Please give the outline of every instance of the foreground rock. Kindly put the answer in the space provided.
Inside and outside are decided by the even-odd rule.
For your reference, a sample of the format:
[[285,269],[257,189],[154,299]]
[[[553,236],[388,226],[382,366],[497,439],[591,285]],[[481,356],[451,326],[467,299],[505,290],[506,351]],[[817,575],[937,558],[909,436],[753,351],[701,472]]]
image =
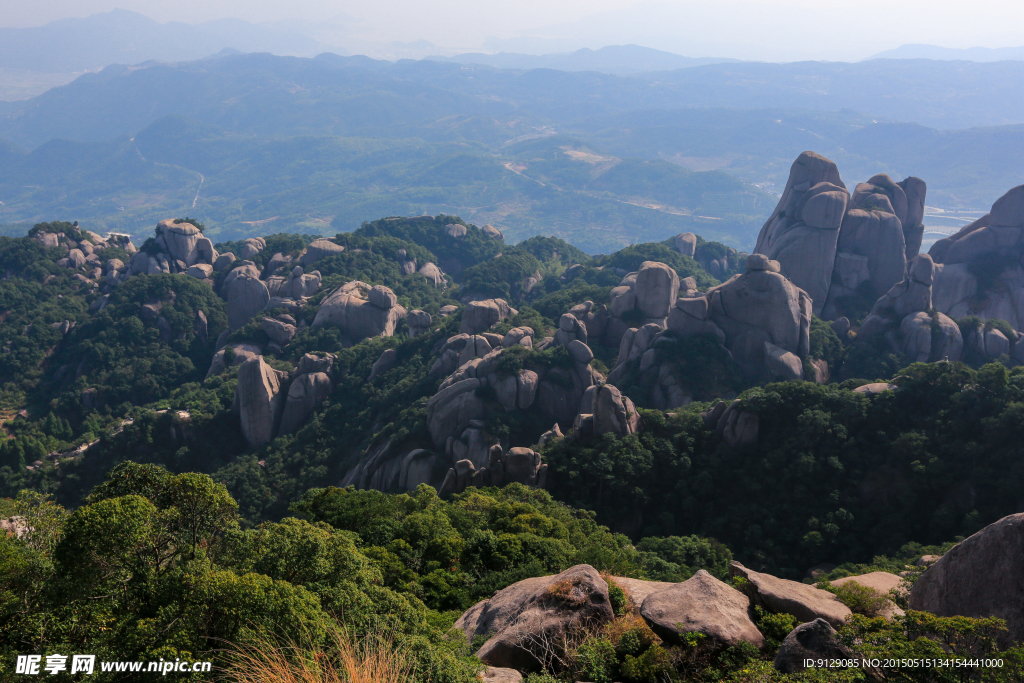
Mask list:
[[752,597],[755,603],[773,613],[789,613],[804,622],[810,622],[821,617],[834,627],[841,627],[852,613],[834,594],[802,583],[792,581],[753,571],[734,561],[730,563],[729,571],[731,575],[748,579],[754,593]]
[[870,615],[890,619],[894,616],[900,616],[905,613],[893,602],[892,597],[893,592],[903,592],[903,580],[900,576],[887,572],[877,571],[859,575],[845,577],[831,581],[833,586],[842,586],[850,584],[856,584],[872,591],[878,596],[885,599],[883,604],[875,613]]
[[839,643],[837,633],[826,619],[817,618],[813,621],[799,625],[785,638],[774,660],[774,667],[784,674],[795,674],[806,670],[805,662],[810,659],[848,659],[855,655]]
[[622,589],[633,604],[637,609],[641,606],[648,595],[652,593],[664,590],[677,585],[675,583],[655,581],[650,581],[626,577],[612,576],[612,581]]
[[493,667],[487,667],[485,671],[481,673],[479,679],[485,683],[520,683],[523,679],[522,675],[514,669]]
[[1019,642],[1024,640],[1024,584],[1019,580],[1024,573],[1024,512],[1004,517],[956,545],[930,566],[915,583],[910,594],[909,609],[929,612],[941,616],[963,616],[975,618],[996,617],[1006,620],[1008,631],[1005,642]]
[[745,595],[715,578],[705,570],[700,570],[685,582],[649,594],[644,600],[640,609],[640,614],[656,634],[667,642],[682,644],[686,633],[701,633],[720,647],[735,646],[745,642],[759,648],[764,645],[764,638],[750,618],[750,601]]
[[494,596],[471,607],[455,622],[455,627],[462,631],[470,643],[477,636],[485,635],[489,638],[475,654],[484,663],[494,667],[505,667],[523,671],[539,670],[541,666],[540,654],[543,648],[559,644],[567,637],[584,629],[598,627],[611,621],[615,617],[609,600],[607,584],[590,565],[576,565],[557,575],[526,579],[497,592]]

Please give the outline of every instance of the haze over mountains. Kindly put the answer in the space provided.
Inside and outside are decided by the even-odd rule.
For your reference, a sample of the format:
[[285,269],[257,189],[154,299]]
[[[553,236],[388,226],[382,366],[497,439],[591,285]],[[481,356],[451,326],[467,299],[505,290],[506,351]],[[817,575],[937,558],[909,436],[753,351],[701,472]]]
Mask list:
[[813,148],[839,161],[851,185],[878,172],[927,178],[931,204],[949,209],[982,207],[1024,177],[1024,158],[1005,152],[1024,143],[1024,62],[955,63],[921,60],[858,63],[714,64],[630,77],[546,69],[516,70],[432,61],[390,62],[325,54],[313,59],[254,54],[138,67],[113,66],[27,101],[0,104],[0,138],[8,141],[0,155],[0,221],[10,223],[68,216],[127,232],[148,228],[155,216],[182,211],[209,221],[220,238],[245,236],[268,221],[267,229],[316,233],[354,226],[381,216],[444,212],[502,226],[512,241],[539,234],[556,234],[590,251],[604,251],[689,230],[741,247],[749,246],[771,205],[763,191],[781,187],[793,156]]
[[[0,102],[0,224],[68,217],[91,221],[94,227],[135,233],[170,212],[197,215],[211,224],[211,234],[226,239],[272,230],[325,233],[384,216],[443,212],[502,226],[511,242],[539,234],[556,234],[593,253],[691,230],[743,249],[750,247],[797,153],[814,148],[839,162],[852,185],[879,172],[924,177],[930,184],[929,202],[944,209],[967,210],[989,205],[1007,186],[1024,180],[1024,157],[1006,153],[1024,143],[1024,64],[1011,49],[959,51],[908,45],[869,61],[772,63],[688,57],[636,44],[549,54],[467,52],[394,62],[324,52],[329,31],[310,38],[301,22],[261,24],[229,19],[197,24],[161,23],[134,12],[118,10],[81,19],[63,19],[38,28],[0,29],[0,78],[12,92],[46,91],[30,99]],[[437,46],[422,40],[394,49],[429,51]],[[937,50],[960,60],[921,59]],[[103,68],[51,89],[80,71]]]

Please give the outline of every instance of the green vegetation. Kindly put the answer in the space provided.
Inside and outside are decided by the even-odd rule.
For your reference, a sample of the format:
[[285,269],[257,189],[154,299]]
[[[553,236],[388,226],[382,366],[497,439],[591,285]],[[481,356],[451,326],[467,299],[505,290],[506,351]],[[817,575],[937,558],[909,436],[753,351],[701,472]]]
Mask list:
[[641,265],[645,261],[657,261],[667,264],[675,270],[681,279],[687,277],[694,277],[697,283],[698,288],[702,290],[718,284],[717,280],[710,275],[695,261],[689,257],[680,254],[661,243],[633,244],[620,250],[609,256],[595,260],[595,264],[613,268],[618,268],[630,272],[639,270]]
[[901,389],[872,399],[835,385],[782,383],[751,389],[741,395],[741,406],[759,417],[758,445],[732,449],[722,445],[698,414],[707,404],[694,404],[670,418],[657,411],[642,411],[644,430],[638,435],[583,444],[561,441],[547,447],[544,454],[553,469],[553,495],[573,505],[596,511],[601,522],[635,537],[694,533],[726,543],[739,559],[790,577],[801,577],[806,568],[822,561],[868,562],[877,555],[894,555],[908,542],[935,544],[970,533],[1014,510],[1014,485],[1024,474],[1019,468],[1018,417],[1024,397],[1024,371],[992,364],[975,371],[961,364],[912,364],[893,380]]

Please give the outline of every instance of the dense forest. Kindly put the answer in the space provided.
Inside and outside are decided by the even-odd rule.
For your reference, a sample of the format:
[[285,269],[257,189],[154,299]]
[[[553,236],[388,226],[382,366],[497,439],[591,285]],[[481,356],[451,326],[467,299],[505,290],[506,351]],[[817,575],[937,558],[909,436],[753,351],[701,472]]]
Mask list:
[[[266,653],[279,653],[276,666],[310,665],[289,651],[365,657],[390,649],[414,681],[472,681],[486,667],[478,656],[485,643],[454,626],[469,609],[516,584],[587,565],[598,573],[614,614],[558,657],[524,669],[529,681],[875,681],[861,669],[786,674],[771,664],[798,617],[759,606],[751,615],[764,643],[715,644],[698,636],[676,640],[648,627],[628,580],[677,584],[707,576],[737,592],[752,590],[730,562],[798,583],[887,571],[912,584],[923,567],[915,564],[1020,509],[1024,368],[1008,353],[915,363],[901,337],[857,338],[874,302],[866,290],[843,301],[845,327],[809,314],[795,381],[743,364],[738,345],[728,348],[711,333],[661,338],[631,357],[630,346],[655,319],[640,293],[647,277],[668,277],[680,296],[697,297],[751,278],[756,258],[694,235],[592,256],[556,237],[536,237],[510,246],[496,229],[442,215],[381,219],[330,238],[290,233],[214,244],[194,218],[166,221],[138,248],[64,222],[40,223],[25,237],[0,237],[0,417],[0,519],[20,518],[22,532],[0,533],[0,647],[5,675],[19,653],[90,652],[105,660],[208,660],[243,673]],[[1005,641],[1000,620],[939,617],[911,610],[886,622],[863,595],[826,585],[854,614],[836,637],[876,657],[1001,656],[1006,669],[939,678],[900,668],[882,672],[893,680],[1019,680],[1024,653]],[[273,424],[261,442],[252,437],[253,367]],[[459,431],[446,426],[441,400],[472,384],[459,417]],[[599,430],[600,401],[616,400],[631,425]],[[965,335],[1001,329],[1017,340],[1006,321],[960,318]],[[290,428],[286,416],[316,386],[329,387]],[[516,399],[516,382],[531,376],[540,385],[534,405]],[[475,475],[456,474],[458,452],[477,458]],[[535,469],[517,479],[513,458],[535,456]],[[752,440],[729,421],[727,410],[754,426]],[[551,598],[573,605],[575,584]],[[254,292],[267,295],[241,320]],[[374,315],[382,327],[356,333]],[[942,644],[919,633],[943,633]]]

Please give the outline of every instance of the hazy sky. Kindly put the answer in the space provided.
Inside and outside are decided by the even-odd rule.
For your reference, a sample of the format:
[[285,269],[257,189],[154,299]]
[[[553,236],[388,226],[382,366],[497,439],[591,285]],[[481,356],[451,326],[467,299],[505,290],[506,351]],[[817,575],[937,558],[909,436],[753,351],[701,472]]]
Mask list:
[[549,44],[553,51],[610,44],[637,43],[692,56],[723,56],[770,59],[800,58],[857,59],[906,43],[926,43],[954,47],[1024,45],[1024,2],[1017,0],[755,0],[736,2],[693,0],[431,0],[288,0],[6,0],[0,21],[3,26],[31,26],[66,17],[80,17],[117,8],[133,10],[161,21],[196,23],[230,16],[254,22],[289,22],[306,32],[319,32],[327,44],[351,43],[357,52],[360,41],[384,42],[426,40],[443,47],[507,49],[532,45],[539,51]]

